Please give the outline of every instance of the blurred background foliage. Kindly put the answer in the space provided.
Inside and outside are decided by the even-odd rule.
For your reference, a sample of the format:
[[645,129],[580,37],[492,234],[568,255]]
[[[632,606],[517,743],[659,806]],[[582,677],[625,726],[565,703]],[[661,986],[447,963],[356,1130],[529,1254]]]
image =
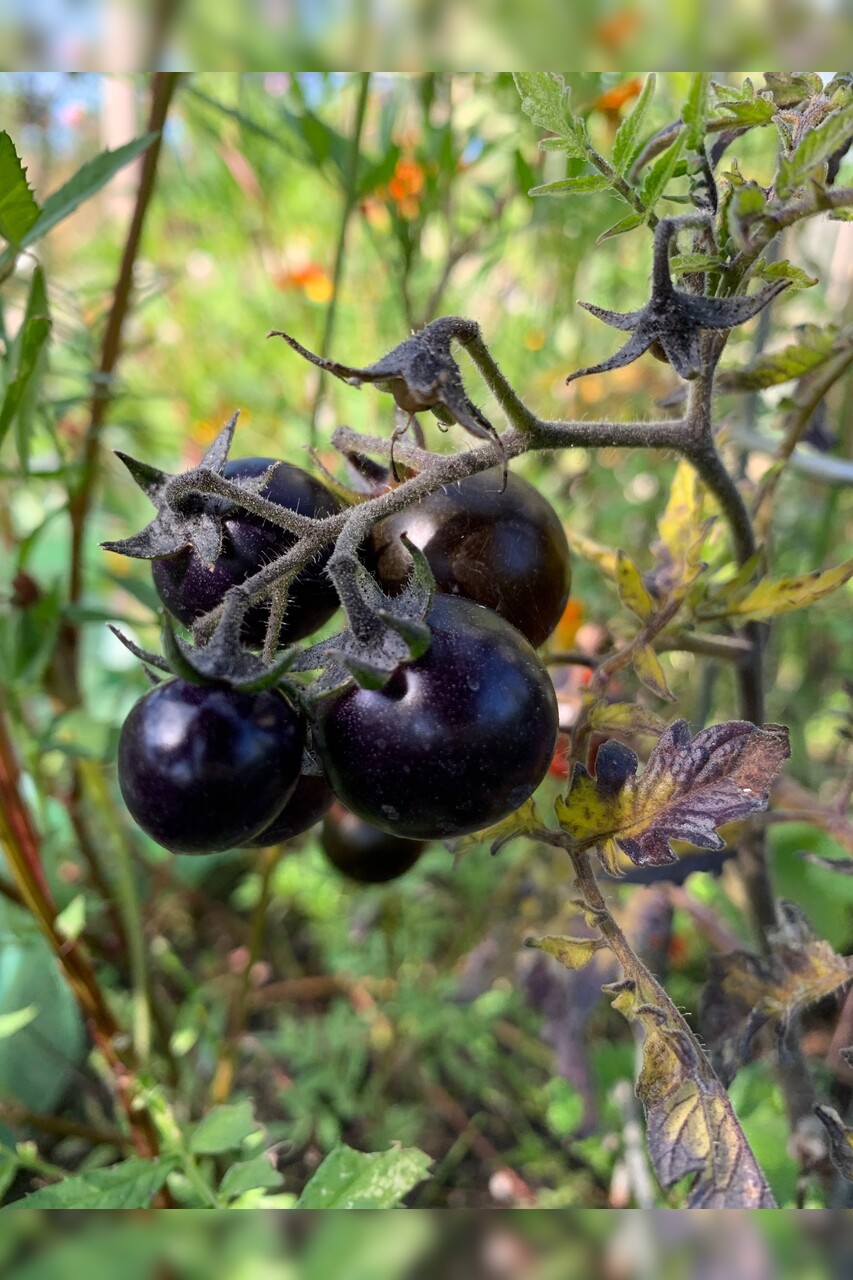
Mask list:
[[180,1220],[159,1213],[140,1218],[114,1214],[109,1221],[65,1214],[62,1219],[28,1211],[15,1214],[3,1234],[2,1257],[13,1280],[59,1280],[82,1269],[94,1280],[110,1280],[119,1255],[128,1280],[146,1280],[165,1275],[181,1280],[403,1280],[428,1280],[437,1275],[455,1280],[647,1280],[833,1280],[849,1273],[849,1248],[840,1214],[803,1215],[713,1211],[704,1214],[567,1210],[560,1213],[537,1212],[480,1214],[468,1211],[439,1215],[416,1211],[383,1218],[378,1232],[376,1214],[314,1215],[300,1213],[211,1217],[185,1213]]
[[6,64],[91,71],[107,64],[123,71],[157,67],[257,71],[273,65],[294,69],[309,66],[320,70],[350,65],[411,71],[432,67],[460,71],[468,67],[532,69],[552,61],[554,38],[573,51],[573,61],[613,70],[658,64],[663,47],[672,66],[833,65],[849,60],[850,34],[844,0],[808,4],[801,0],[726,0],[714,6],[692,4],[685,0],[584,0],[569,6],[546,0],[523,6],[506,3],[481,3],[464,12],[442,0],[405,0],[394,7],[371,0],[348,6],[341,0],[253,0],[243,5],[207,5],[198,0],[164,0],[149,6],[133,0],[6,0],[0,8],[0,34],[8,51]]
[[[105,448],[86,532],[83,597],[68,607],[68,495],[79,479],[81,443],[136,178],[130,168],[40,245],[53,323],[50,357],[25,428],[0,453],[0,671],[3,693],[51,887],[71,931],[86,937],[119,1022],[131,1029],[142,1081],[187,1125],[215,1102],[249,1095],[276,1151],[284,1205],[338,1140],[371,1152],[398,1140],[430,1153],[434,1176],[409,1197],[414,1207],[593,1206],[628,1203],[624,1171],[635,1051],[630,1033],[599,993],[608,962],[568,975],[520,950],[526,935],[564,931],[570,924],[568,864],[557,851],[516,844],[492,860],[484,847],[456,860],[437,846],[399,883],[369,890],[345,883],[327,864],[313,834],[278,852],[172,858],[132,827],[119,801],[113,765],[119,724],[146,684],[142,670],[105,628],[111,620],[156,649],[159,623],[147,566],[100,551],[150,518],[146,503]],[[183,79],[169,116],[104,443],[173,472],[194,464],[234,408],[242,410],[235,451],[309,464],[308,447],[339,472],[328,438],[338,423],[386,436],[394,424],[387,398],[326,380],[265,333],[279,327],[351,364],[368,363],[439,313],[474,316],[510,380],[543,417],[652,418],[676,379],[653,358],[565,387],[565,374],[614,350],[614,335],[574,306],[578,297],[621,308],[641,305],[647,290],[651,243],[641,230],[596,246],[597,236],[621,215],[610,196],[530,201],[529,187],[565,175],[566,157],[541,151],[508,74],[276,73],[196,73]],[[40,936],[5,879],[0,914],[0,1140],[33,1143],[30,1169],[11,1171],[11,1198],[39,1184],[39,1158],[66,1169],[98,1168],[123,1151],[102,1062]],[[792,727],[791,777],[815,793],[835,793],[850,769],[849,589],[773,627],[767,718]],[[42,196],[94,153],[144,132],[147,83],[143,77],[34,73],[0,77],[0,112]],[[517,463],[576,530],[643,560],[675,466],[671,458],[642,452],[573,450]],[[748,938],[738,880],[727,871],[718,879],[695,874],[684,887],[614,887],[625,926],[684,1008],[695,1008],[710,951]],[[733,333],[726,361],[737,364],[787,341],[798,325],[850,321],[851,227],[822,221],[785,234],[784,254],[822,282],[776,302],[770,327],[758,320]],[[775,572],[794,573],[839,560],[853,539],[850,490],[789,470],[778,491],[769,543]],[[845,952],[853,946],[853,881],[798,857],[799,852],[839,853],[839,841],[806,823],[770,827],[776,888],[803,906],[817,933]],[[739,1075],[732,1098],[781,1204],[794,1203],[796,1168],[786,1149],[787,1125],[769,1064],[759,1061]],[[682,713],[695,728],[736,714],[730,672],[689,653],[663,659]],[[720,402],[747,484],[758,481],[778,440],[779,391]],[[596,649],[619,620],[615,591],[578,557],[572,602],[552,645]],[[594,140],[606,143],[642,85],[638,76],[600,71],[569,76]],[[849,458],[853,437],[850,376],[834,387],[807,453]],[[19,326],[35,260],[25,254],[3,292],[5,334]],[[662,75],[649,128],[675,119],[687,85],[686,73]],[[809,1014],[804,1048],[819,1064],[830,1052],[835,1005]],[[758,129],[734,148],[743,169],[768,180],[773,149]],[[69,699],[61,641],[68,626],[81,634],[81,699]],[[430,448],[458,447],[460,439],[424,422]],[[842,1064],[821,1072],[826,1091],[850,1087]],[[579,697],[576,673],[559,690],[567,717]],[[626,677],[620,697],[654,702]],[[729,552],[720,532],[714,568],[724,572]],[[2,1018],[32,1008],[25,1027]]]

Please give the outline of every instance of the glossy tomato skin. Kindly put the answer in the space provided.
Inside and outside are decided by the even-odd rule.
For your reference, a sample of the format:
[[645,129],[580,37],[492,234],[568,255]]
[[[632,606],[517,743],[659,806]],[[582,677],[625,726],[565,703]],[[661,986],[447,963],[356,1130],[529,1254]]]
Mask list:
[[119,739],[118,776],[123,798],[132,817],[147,834],[171,852],[197,854],[223,851],[244,843],[273,821],[292,794],[299,776],[306,730],[304,718],[279,692],[243,693],[225,688],[195,685],[176,679],[159,684],[137,701],[123,724]]
[[265,847],[283,843],[308,830],[320,820],[332,804],[334,797],[327,780],[321,775],[300,775],[294,791],[272,824],[244,843],[247,847]]
[[400,837],[381,830],[361,819],[336,802],[325,816],[321,834],[321,844],[329,860],[343,874],[360,884],[377,884],[386,883],[397,878],[413,867],[426,847],[426,842]]
[[558,728],[557,702],[551,681],[535,650],[521,634],[493,612],[459,597],[437,595],[426,619],[432,634],[431,646],[419,659],[400,668],[381,691],[351,687],[319,704],[315,740],[330,783],[338,798],[359,817],[390,833],[416,839],[441,839],[480,830],[509,815],[531,795],[547,772],[552,756]]
[[392,595],[404,586],[411,562],[399,538],[402,533],[426,554],[440,592],[462,596],[496,611],[539,648],[556,626],[568,601],[571,584],[571,560],[565,533],[556,512],[542,495],[523,478],[510,473],[502,493],[502,470],[496,467],[441,488],[420,502],[376,524],[364,555],[369,568]]
[[[223,546],[212,570],[207,567],[192,547],[152,562],[154,586],[167,609],[186,627],[220,603],[229,588],[245,581],[266,564],[285,552],[296,541],[292,534],[247,512],[235,511],[223,520]],[[299,574],[292,587],[287,613],[278,639],[284,645],[306,637],[326,622],[338,608],[338,597],[324,569],[332,550],[330,546]],[[318,518],[338,512],[337,500],[319,480],[293,465],[280,461],[269,482],[260,490],[260,495],[282,506]],[[263,646],[269,609],[265,602],[251,607],[246,616],[243,634],[244,642],[251,647]],[[228,461],[223,474],[230,479],[261,476],[276,460],[267,458],[250,458]]]

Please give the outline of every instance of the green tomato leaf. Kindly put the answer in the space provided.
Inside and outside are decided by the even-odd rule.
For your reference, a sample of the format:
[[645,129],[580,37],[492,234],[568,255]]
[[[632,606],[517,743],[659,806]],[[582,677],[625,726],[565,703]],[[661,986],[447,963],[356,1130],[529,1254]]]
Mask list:
[[170,1158],[160,1158],[155,1160],[131,1159],[120,1164],[68,1177],[61,1182],[41,1189],[4,1208],[3,1212],[25,1208],[57,1210],[73,1209],[122,1211],[148,1208],[154,1195],[159,1191],[176,1162]]
[[283,1177],[270,1161],[268,1155],[261,1154],[250,1160],[236,1163],[226,1170],[219,1188],[220,1195],[229,1201],[251,1190],[279,1188],[283,1182]]
[[644,180],[640,194],[643,202],[650,211],[662,195],[676,168],[681,157],[685,142],[685,133],[682,129],[672,144],[656,161],[649,171]]
[[596,244],[600,244],[609,239],[619,235],[623,234],[643,225],[644,219],[641,214],[633,213],[626,216],[607,229],[597,237]]
[[710,72],[697,72],[692,76],[689,92],[682,109],[682,119],[687,128],[686,146],[689,151],[700,152],[703,148],[710,83]]
[[599,174],[589,174],[555,181],[532,188],[528,194],[532,196],[537,196],[561,194],[587,194],[609,189],[611,184],[608,178]]
[[25,236],[40,216],[40,208],[27,182],[26,171],[18,156],[13,142],[9,134],[4,131],[0,133],[0,236],[16,247],[20,246]]
[[123,168],[148,148],[158,135],[154,133],[147,133],[112,151],[104,151],[81,167],[69,180],[47,198],[37,220],[33,222],[20,242],[20,247],[25,248],[36,242],[100,190]]
[[[570,143],[576,137],[577,125],[570,108],[570,90],[557,73],[540,71],[512,73],[521,101],[522,110],[536,124],[557,134],[566,135],[565,141]],[[569,153],[581,156],[585,155],[585,150],[576,142],[577,149]]]
[[260,1128],[254,1117],[251,1101],[245,1100],[237,1103],[219,1106],[212,1109],[197,1125],[190,1138],[189,1146],[192,1153],[200,1155],[217,1154],[239,1149],[247,1139],[259,1132]]
[[[11,371],[0,411],[0,446],[13,422],[19,417],[28,418],[27,409],[31,407],[30,394],[37,385],[43,366],[42,358],[51,327],[44,276],[41,268],[37,267],[33,274],[25,315],[12,347],[10,359]],[[18,430],[18,445],[22,463],[26,470],[27,452],[27,432]]]
[[649,73],[633,110],[620,124],[613,144],[612,160],[617,173],[623,176],[628,170],[636,152],[640,134],[655,92],[656,78],[655,73]]
[[[78,1007],[69,987],[62,977],[52,952],[40,934],[33,932],[29,919],[22,910],[9,905],[0,912],[2,940],[0,944],[0,1014],[6,1021],[6,1036],[0,1039],[0,1096],[20,1102],[25,1107],[50,1111],[57,1103],[85,1052],[85,1036]],[[23,1022],[23,1012],[35,1008],[35,1016]]]
[[393,1148],[385,1152],[364,1153],[342,1145],[327,1156],[304,1189],[296,1207],[302,1209],[386,1209],[396,1207],[414,1187],[427,1178],[431,1161],[429,1156],[417,1149]]
[[829,115],[814,129],[804,135],[791,154],[780,158],[776,182],[777,195],[784,197],[792,194],[849,139],[853,126],[853,103]]
[[769,280],[784,279],[790,281],[794,289],[810,288],[818,284],[818,278],[810,275],[802,269],[783,259],[770,263],[763,264],[758,273],[760,279]]

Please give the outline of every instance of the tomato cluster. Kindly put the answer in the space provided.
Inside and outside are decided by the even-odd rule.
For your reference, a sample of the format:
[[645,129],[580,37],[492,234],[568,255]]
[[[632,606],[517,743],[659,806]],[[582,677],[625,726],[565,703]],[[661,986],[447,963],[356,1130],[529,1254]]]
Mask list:
[[[509,815],[532,794],[549,768],[557,732],[556,700],[550,679],[534,648],[548,638],[566,605],[572,576],[565,536],[554,510],[528,482],[495,470],[460,481],[377,525],[363,551],[365,563],[393,604],[412,567],[402,536],[423,551],[436,580],[437,593],[425,618],[431,640],[424,653],[399,665],[381,688],[350,682],[328,695],[296,701],[276,687],[250,693],[215,679],[193,684],[179,677],[161,682],[135,703],[121,731],[118,759],[120,788],[132,817],[155,841],[177,853],[209,853],[240,845],[257,847],[282,843],[323,820],[322,844],[333,865],[362,883],[382,883],[412,867],[428,841],[478,831]],[[192,546],[153,561],[154,582],[167,609],[186,626],[216,607],[230,590],[292,546],[295,536],[217,497],[212,503],[222,523],[222,550],[210,568]],[[328,550],[294,580],[279,642],[305,638],[328,620],[339,601],[325,570]],[[340,509],[325,485],[292,465],[279,463],[260,495],[302,514],[321,517]],[[265,642],[267,607],[251,606],[243,620],[242,644],[257,648]],[[255,458],[227,462],[223,472],[228,479],[255,478],[267,472],[272,460]],[[313,743],[312,764],[305,770],[307,742]]]

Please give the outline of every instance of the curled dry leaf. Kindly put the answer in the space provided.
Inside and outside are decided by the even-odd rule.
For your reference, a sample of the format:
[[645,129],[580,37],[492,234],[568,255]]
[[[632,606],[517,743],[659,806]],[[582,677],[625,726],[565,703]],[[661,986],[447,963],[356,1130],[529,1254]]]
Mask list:
[[768,956],[758,956],[743,950],[712,956],[709,962],[709,979],[703,992],[700,1018],[703,1036],[715,1068],[727,1087],[740,1067],[747,1061],[756,1036],[765,1025],[773,1025],[782,1052],[787,1031],[792,1019],[801,1011],[836,990],[853,976],[853,960],[837,955],[828,942],[815,937],[799,908],[791,903],[781,903],[782,923],[769,939],[771,950]]
[[640,977],[611,985],[613,1005],[629,1019],[640,1023],[644,1033],[641,1067],[636,1089],[645,1109],[649,1149],[658,1179],[665,1188],[693,1174],[686,1202],[687,1208],[775,1208],[772,1192],[752,1152],[721,1083],[678,1013],[655,1004],[655,991],[647,991]]
[[[645,1109],[649,1150],[658,1178],[665,1189],[692,1175],[686,1208],[775,1208],[773,1195],[743,1133],[723,1087],[685,1020],[634,954],[630,959],[620,958],[632,976],[603,988],[614,997],[613,1005],[629,1020],[639,1023],[643,1031],[642,1058],[636,1089]],[[598,950],[594,939],[547,937],[527,943],[550,954],[571,970],[582,968]]]
[[608,945],[600,938],[595,938],[549,935],[538,938],[527,938],[524,946],[545,952],[560,961],[567,969],[574,970],[584,967],[595,953]]
[[581,765],[576,765],[567,797],[556,801],[557,820],[581,850],[597,846],[606,868],[617,866],[620,849],[638,866],[672,863],[677,857],[670,844],[671,839],[684,840],[702,849],[719,850],[725,845],[716,828],[766,807],[770,783],[789,753],[787,728],[773,724],[758,728],[749,722],[732,721],[703,730],[692,739],[687,722],[680,719],[664,730],[642,774],[637,776],[638,758],[634,752],[612,739],[598,750],[595,778]]

